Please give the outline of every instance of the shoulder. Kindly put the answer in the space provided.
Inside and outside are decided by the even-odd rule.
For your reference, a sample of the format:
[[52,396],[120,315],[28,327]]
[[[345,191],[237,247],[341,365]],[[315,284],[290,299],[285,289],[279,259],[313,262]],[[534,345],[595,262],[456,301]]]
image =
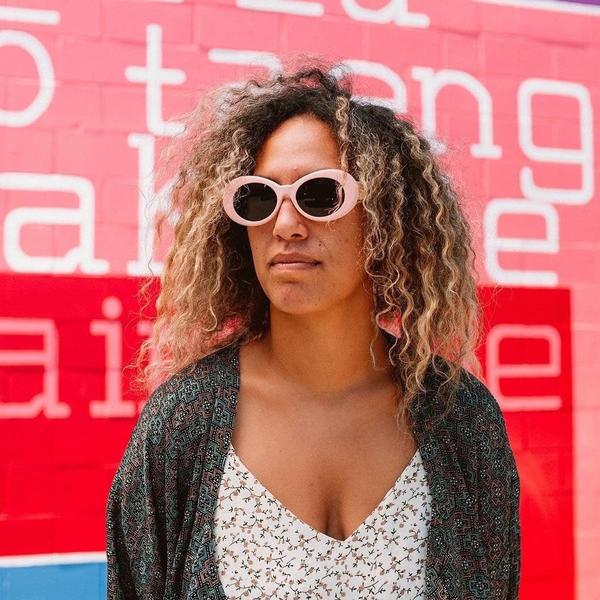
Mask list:
[[506,500],[512,503],[518,503],[520,483],[516,461],[508,434],[505,417],[497,400],[486,384],[464,368],[461,373],[461,385],[453,413],[451,429],[458,448],[464,456],[468,457],[465,461],[473,473],[477,474],[476,478],[480,486],[480,493],[487,489],[504,490]]
[[190,404],[202,404],[206,409],[213,399],[212,395],[221,393],[226,386],[234,385],[237,368],[236,363],[237,355],[232,347],[222,348],[191,363],[173,374],[156,388],[151,394],[144,407],[144,411],[148,413],[148,418],[155,418],[160,421],[168,421],[173,420],[175,414]]
[[497,424],[505,424],[501,409],[497,400],[485,383],[465,368],[461,366],[459,370],[459,377],[454,386],[447,385],[445,380],[448,374],[450,362],[440,355],[434,355],[429,367],[426,378],[427,383],[425,396],[430,410],[436,415],[444,412],[448,405],[452,408],[448,413],[448,420],[455,421],[468,422],[475,425],[483,425],[485,421]]
[[230,346],[220,349],[193,362],[172,375],[154,389],[145,403],[134,427],[120,466],[120,470],[124,468],[132,461],[137,462],[145,456],[153,462],[168,459],[180,458],[183,453],[194,451],[193,447],[208,429],[213,410],[220,398],[235,393],[238,372],[236,347]]
[[[497,463],[502,456],[503,467],[516,468],[508,436],[505,418],[497,399],[485,383],[462,366],[458,383],[450,395],[441,384],[448,365],[446,359],[436,356],[436,366],[441,367],[437,373],[432,369],[430,373],[429,388],[431,413],[436,416],[444,414],[442,428],[438,435],[447,435],[460,453],[467,455],[481,468],[483,461],[494,459]],[[451,407],[446,412],[448,402]]]
[[485,456],[490,456],[493,449],[502,450],[510,450],[505,418],[498,401],[486,384],[464,368],[461,373],[461,383],[460,392],[457,397],[457,405],[459,416],[469,423],[478,442],[478,446]]
[[503,414],[498,401],[486,384],[473,374],[464,368],[461,368],[460,383],[459,392],[457,396],[459,410],[464,413],[469,413],[475,421],[475,425],[483,425],[485,421],[498,425],[505,423]]

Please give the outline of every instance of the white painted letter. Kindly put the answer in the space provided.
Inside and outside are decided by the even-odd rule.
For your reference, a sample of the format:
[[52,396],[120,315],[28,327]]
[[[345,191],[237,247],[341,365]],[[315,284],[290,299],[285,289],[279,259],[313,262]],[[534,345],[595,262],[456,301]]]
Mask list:
[[342,0],[342,6],[350,17],[355,20],[359,21],[382,24],[393,23],[400,26],[423,28],[429,27],[430,21],[429,16],[423,13],[412,13],[408,11],[407,0],[389,0],[388,4],[378,9],[365,8],[361,6],[354,0]]
[[[164,264],[153,259],[154,247],[154,229],[155,217],[165,206],[175,180],[169,180],[157,193],[154,188],[154,160],[155,138],[149,134],[139,134],[133,133],[128,135],[128,144],[138,150],[138,258],[127,263],[127,273],[134,276],[161,275]],[[176,224],[169,220],[170,225]]]
[[[136,331],[139,336],[149,338],[152,333],[154,325],[154,321],[144,319],[137,322]],[[149,350],[149,361],[151,364],[156,362],[157,356],[156,346],[152,345]],[[141,412],[149,397],[144,397],[138,403],[138,411]],[[149,384],[151,389],[148,389],[148,394],[161,382],[157,381]]]
[[[491,278],[496,282],[509,285],[542,286],[556,286],[558,281],[557,273],[551,271],[513,270],[505,270],[499,265],[498,252],[505,251],[519,253],[526,253],[537,252],[547,254],[556,254],[559,250],[559,224],[558,215],[553,206],[545,203],[521,199],[493,199],[485,206],[484,221],[484,245],[486,269]],[[501,216],[507,214],[541,215],[544,219],[547,227],[547,237],[543,239],[498,238],[498,223]]]
[[19,47],[28,53],[34,61],[38,76],[39,86],[37,95],[26,108],[18,110],[8,110],[0,109],[0,125],[11,127],[24,127],[32,124],[45,112],[52,100],[55,88],[54,69],[49,55],[46,49],[37,38],[28,33],[14,30],[1,30],[0,35],[0,47],[11,45]]
[[[593,110],[589,90],[580,83],[542,79],[529,79],[522,82],[518,89],[519,142],[524,153],[533,160],[543,162],[580,165],[582,170],[582,180],[581,187],[577,189],[553,188],[540,187],[534,182],[532,167],[522,167],[520,174],[520,183],[523,196],[532,199],[574,205],[585,204],[592,199],[594,192],[594,153]],[[533,122],[531,100],[535,94],[539,94],[572,97],[579,101],[580,111],[579,130],[581,149],[540,147],[533,142]]]
[[182,123],[175,121],[163,121],[162,114],[162,85],[180,85],[186,81],[186,75],[183,70],[162,68],[162,27],[157,24],[151,24],[146,26],[147,43],[146,66],[128,66],[125,71],[125,75],[128,81],[136,83],[146,83],[146,116],[148,129],[154,136],[174,136],[181,133],[184,128]]
[[324,13],[324,8],[322,3],[318,2],[303,0],[236,0],[236,4],[238,8],[245,9],[306,16],[321,17]]
[[[559,410],[562,405],[561,396],[504,396],[499,388],[502,377],[525,378],[554,377],[560,377],[560,358],[561,342],[559,332],[553,327],[546,325],[506,325],[492,326],[487,336],[486,345],[487,384],[491,392],[497,400],[502,410],[511,411],[540,410]],[[545,364],[505,364],[500,362],[500,344],[507,339],[517,339],[525,343],[529,340],[545,340],[548,344],[549,363]]]
[[436,139],[436,103],[437,95],[443,87],[450,85],[460,86],[470,92],[477,102],[479,121],[479,142],[470,145],[471,156],[478,158],[499,159],[502,155],[502,147],[493,143],[493,112],[491,95],[481,82],[470,74],[463,71],[444,69],[436,72],[428,67],[413,67],[411,71],[413,77],[422,83],[422,121],[424,130],[434,142],[436,152],[441,153],[445,151],[445,144]]
[[58,353],[59,342],[58,333],[54,322],[50,319],[0,318],[0,335],[14,335],[41,336],[43,341],[42,349],[0,349],[0,366],[19,366],[34,365],[43,367],[43,391],[37,394],[27,402],[10,402],[0,398],[0,419],[33,419],[43,413],[45,417],[53,419],[70,417],[71,409],[68,404],[61,403],[59,398],[58,377]]
[[93,320],[90,324],[90,332],[94,335],[104,336],[106,340],[105,347],[105,390],[106,399],[102,401],[91,401],[90,406],[90,414],[94,418],[131,417],[136,415],[136,402],[122,400],[122,328],[121,323],[115,320],[121,315],[122,305],[119,299],[111,295],[104,299],[102,306],[102,311],[107,320]]
[[[82,177],[57,174],[49,174],[6,172],[0,174],[0,189],[13,190],[49,192],[71,192],[77,195],[81,206],[77,208],[51,207],[18,207],[8,212],[4,224],[4,250],[6,263],[16,272],[30,272],[62,274],[74,272],[78,266],[84,274],[103,274],[109,271],[108,261],[94,258],[94,234],[95,230],[94,189],[90,181]],[[49,256],[30,256],[23,251],[20,242],[21,229],[29,224],[60,225],[78,225],[80,229],[79,245],[68,251],[63,257]]]
[[[390,108],[396,113],[405,113],[407,109],[407,92],[405,83],[397,73],[385,65],[369,61],[358,59],[349,59],[343,61],[343,65],[349,66],[352,70],[354,74],[370,77],[384,81],[392,89],[392,99],[369,96],[361,96],[371,102]],[[331,72],[338,78],[344,70],[335,68]]]

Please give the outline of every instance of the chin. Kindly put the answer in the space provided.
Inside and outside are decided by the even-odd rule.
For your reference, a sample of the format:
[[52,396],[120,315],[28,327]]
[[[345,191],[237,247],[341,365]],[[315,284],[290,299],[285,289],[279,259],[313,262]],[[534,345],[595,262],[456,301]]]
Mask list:
[[320,311],[325,308],[322,298],[317,302],[311,297],[297,290],[292,290],[288,289],[279,291],[274,293],[268,294],[271,306],[280,312],[289,314],[302,315]]

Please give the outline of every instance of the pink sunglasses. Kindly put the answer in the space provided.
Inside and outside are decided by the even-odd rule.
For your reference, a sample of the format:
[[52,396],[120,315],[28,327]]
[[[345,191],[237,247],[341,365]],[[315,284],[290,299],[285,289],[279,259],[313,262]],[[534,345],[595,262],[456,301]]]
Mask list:
[[321,169],[305,175],[292,184],[281,185],[267,178],[253,175],[236,177],[228,183],[223,195],[224,210],[232,220],[242,225],[251,226],[261,225],[274,217],[282,203],[284,195],[288,194],[297,210],[307,218],[316,221],[331,221],[346,215],[356,204],[358,193],[358,184],[351,174],[339,169]]

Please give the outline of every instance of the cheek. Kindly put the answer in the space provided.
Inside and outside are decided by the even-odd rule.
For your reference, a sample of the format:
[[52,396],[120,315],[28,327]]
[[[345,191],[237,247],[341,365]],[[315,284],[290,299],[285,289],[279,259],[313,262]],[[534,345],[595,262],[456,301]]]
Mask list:
[[263,231],[261,231],[262,227],[248,227],[247,232],[250,250],[256,267],[260,268],[261,262],[264,262],[264,257],[266,245],[268,241],[267,234]]
[[362,254],[363,234],[360,221],[355,219],[346,223],[334,232],[328,245],[330,249],[329,253],[333,258],[333,262],[351,279],[360,279],[363,275],[364,267]]

